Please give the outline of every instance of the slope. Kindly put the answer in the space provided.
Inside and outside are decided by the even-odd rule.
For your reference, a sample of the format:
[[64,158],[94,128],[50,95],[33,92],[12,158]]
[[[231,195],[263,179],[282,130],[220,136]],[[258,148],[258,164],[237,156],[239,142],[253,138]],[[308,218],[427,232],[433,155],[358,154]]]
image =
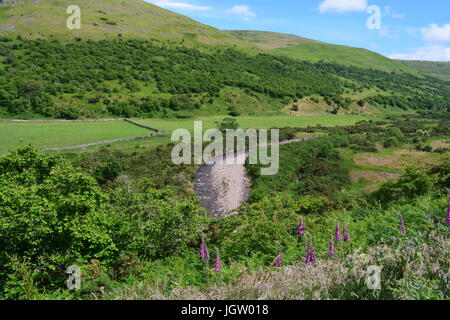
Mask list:
[[321,43],[325,45],[325,43],[318,41],[297,36],[297,35],[275,33],[275,32],[260,31],[242,30],[227,30],[228,33],[237,38],[244,41],[247,41],[260,48],[269,50],[281,48],[285,48],[290,46],[306,44],[312,43],[317,44]]
[[395,61],[369,50],[340,45],[335,45],[291,35],[270,32],[250,31],[229,31],[230,34],[235,36],[242,40],[248,41],[260,48],[270,50],[273,54],[283,55],[297,59],[313,61],[315,62],[321,60],[347,65],[353,65],[358,67],[375,69],[388,72],[395,71],[400,72],[417,73],[415,70],[397,61]]
[[450,81],[450,62],[445,62],[423,61],[400,61],[404,64],[426,75],[441,79],[442,80]]
[[39,38],[53,38],[61,40],[71,40],[77,37],[96,40],[115,38],[119,36],[129,38],[150,39],[183,39],[187,42],[219,44],[233,44],[237,42],[235,38],[227,33],[200,23],[189,18],[161,8],[141,0],[78,0],[74,2],[81,8],[81,30],[68,30],[66,22],[70,15],[66,13],[68,6],[75,3],[70,0],[25,1],[15,3],[0,4],[0,35],[4,36],[11,35],[20,35],[24,38],[34,39]]

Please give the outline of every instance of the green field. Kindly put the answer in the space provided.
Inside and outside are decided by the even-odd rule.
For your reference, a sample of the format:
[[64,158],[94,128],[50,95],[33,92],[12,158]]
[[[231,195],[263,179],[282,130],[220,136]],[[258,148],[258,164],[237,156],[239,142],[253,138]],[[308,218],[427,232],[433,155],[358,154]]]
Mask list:
[[[253,116],[244,116],[235,118],[243,129],[252,128],[294,127],[300,127],[315,126],[319,124],[323,126],[349,125],[362,120],[371,119],[380,119],[382,115],[373,115],[369,116],[359,115],[351,115],[339,116],[328,115],[324,116],[306,116],[302,117],[286,116],[263,116],[259,117]],[[227,116],[210,116],[208,117],[203,117],[184,119],[138,119],[137,122],[154,127],[167,132],[171,132],[174,130],[184,128],[193,131],[194,121],[203,121],[203,129],[207,129],[216,127],[215,122],[220,120]]]
[[41,149],[45,148],[69,146],[117,138],[139,136],[151,134],[151,131],[138,127],[122,121],[115,121],[113,122],[68,122],[64,123],[58,122],[32,123],[16,123],[0,122],[0,153],[6,152],[14,148],[31,144],[35,147]]
[[[111,139],[146,135],[152,132],[121,121],[112,122],[74,122],[16,123],[0,122],[0,153],[4,153],[14,148],[31,144],[39,149],[77,145]],[[312,116],[306,117],[276,116],[252,117],[248,116],[236,118],[242,128],[305,127],[319,124],[324,126],[347,125],[366,119],[380,119],[381,115],[367,116],[354,115],[348,116],[333,116]],[[192,131],[194,127],[194,121],[202,121],[204,130],[216,127],[216,122],[227,116],[210,116],[185,119],[134,119],[139,123],[150,126],[169,133],[177,129],[187,129]],[[161,144],[167,144],[171,137],[165,136],[134,141],[120,142],[114,144],[122,148],[151,147]]]

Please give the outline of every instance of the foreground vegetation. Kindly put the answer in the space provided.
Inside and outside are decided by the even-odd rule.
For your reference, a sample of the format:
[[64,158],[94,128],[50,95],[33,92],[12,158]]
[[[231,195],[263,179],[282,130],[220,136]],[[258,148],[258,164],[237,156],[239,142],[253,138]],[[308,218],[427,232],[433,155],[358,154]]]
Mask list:
[[[280,135],[285,139],[301,134],[322,134],[322,138],[299,144],[286,145],[281,148],[281,170],[277,178],[259,177],[255,166],[247,166],[253,183],[251,202],[242,208],[239,216],[218,220],[207,217],[194,196],[192,185],[196,170],[195,166],[174,166],[170,160],[171,144],[149,149],[134,148],[124,149],[102,147],[93,152],[54,154],[41,153],[31,148],[19,149],[0,159],[0,291],[3,298],[16,299],[92,299],[230,298],[235,299],[271,298],[276,299],[441,299],[448,297],[447,282],[450,255],[448,243],[447,189],[450,188],[448,155],[439,153],[441,160],[417,170],[405,171],[399,180],[386,182],[374,191],[352,190],[346,159],[339,154],[343,147],[359,152],[378,152],[377,146],[393,149],[393,143],[414,145],[424,150],[431,137],[450,137],[447,115],[438,114],[426,119],[420,115],[400,116],[378,122],[363,121],[353,125],[337,127],[283,128]],[[382,265],[382,290],[368,290],[365,284],[368,265]],[[66,268],[76,264],[82,269],[82,289],[77,291],[66,290]],[[424,140],[420,130],[426,130],[428,135]]]

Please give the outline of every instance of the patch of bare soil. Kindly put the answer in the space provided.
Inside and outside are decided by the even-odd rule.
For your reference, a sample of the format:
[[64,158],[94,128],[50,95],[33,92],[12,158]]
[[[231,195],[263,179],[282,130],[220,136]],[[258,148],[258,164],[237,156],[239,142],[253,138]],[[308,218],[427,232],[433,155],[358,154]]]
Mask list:
[[420,167],[426,165],[431,164],[435,162],[427,153],[410,150],[400,150],[395,152],[391,155],[372,155],[362,154],[355,157],[354,162],[355,164],[363,166],[369,166],[384,167],[392,169],[404,169],[408,167]]
[[433,147],[433,151],[434,150],[441,148],[450,148],[450,140],[437,140],[432,142],[431,145]]

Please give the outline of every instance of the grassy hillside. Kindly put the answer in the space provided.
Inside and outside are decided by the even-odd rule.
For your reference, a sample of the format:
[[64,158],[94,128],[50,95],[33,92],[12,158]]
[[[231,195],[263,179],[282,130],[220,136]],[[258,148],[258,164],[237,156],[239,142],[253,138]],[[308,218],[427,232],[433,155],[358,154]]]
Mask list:
[[305,43],[305,44],[284,48],[276,49],[272,51],[275,53],[285,55],[292,58],[303,59],[313,61],[323,60],[348,65],[352,65],[364,68],[372,68],[388,72],[394,71],[401,72],[413,72],[410,68],[374,52],[364,49],[338,45],[311,43]]
[[423,74],[438,78],[443,80],[450,81],[450,62],[443,62],[421,61],[401,61],[403,64],[415,69]]
[[270,49],[284,48],[290,46],[306,44],[311,43],[318,44],[323,43],[318,41],[297,36],[297,35],[275,33],[275,32],[258,31],[242,30],[229,30],[228,33],[237,38],[244,41],[247,41],[260,48],[272,50]]
[[268,32],[252,31],[228,31],[234,36],[242,40],[248,41],[260,48],[271,50],[273,53],[283,55],[297,59],[313,61],[315,62],[321,60],[348,65],[352,65],[364,68],[372,68],[388,72],[394,71],[401,72],[417,73],[413,69],[398,62],[371,51],[364,49],[325,43],[292,35]]
[[384,71],[405,71],[414,72],[408,66],[391,60],[368,50],[328,44],[292,35],[255,31],[222,31],[200,23],[182,15],[161,8],[141,0],[98,0],[94,2],[87,0],[80,0],[75,3],[81,8],[81,30],[69,30],[66,26],[66,22],[69,16],[66,12],[67,7],[74,3],[69,0],[48,0],[44,2],[22,1],[9,5],[0,7],[0,36],[21,36],[28,39],[44,38],[48,39],[71,40],[78,38],[98,40],[107,39],[113,39],[119,36],[126,38],[174,40],[189,44],[235,45],[242,49],[248,50],[252,45],[259,50],[270,50],[274,53],[286,55],[290,57],[315,61],[323,59],[332,62],[377,69]]
[[[187,42],[222,44],[236,44],[234,37],[220,30],[202,24],[186,17],[161,8],[141,0],[98,0],[94,1],[86,0],[77,0],[76,2],[68,0],[46,0],[37,2],[31,1],[19,1],[24,4],[0,7],[0,35],[20,35],[25,38],[53,38],[65,40],[77,37],[88,38],[93,40],[116,38],[120,35],[124,37],[146,39],[152,38],[159,39],[183,39]],[[66,22],[69,16],[66,12],[67,7],[75,2],[81,9],[81,30],[69,30],[66,26]]]
[[449,99],[448,83],[435,79],[425,79],[407,66],[367,50],[328,44],[291,35],[253,31],[221,31],[140,0],[98,0],[94,5],[87,0],[77,1],[81,9],[82,30],[69,30],[66,26],[68,0],[49,0],[44,2],[26,2],[0,7],[0,117],[13,117],[98,118],[112,115],[127,117],[186,117],[205,114],[264,115],[287,113],[294,115],[345,114],[375,113],[387,108],[391,110],[430,109],[440,110],[447,108]]
[[0,44],[0,114],[18,117],[32,117],[39,116],[75,119],[108,117],[112,115],[123,117],[186,117],[199,114],[262,115],[285,112],[303,116],[310,106],[322,106],[323,113],[334,114],[371,113],[378,110],[446,109],[450,100],[449,83],[433,78],[420,78],[410,74],[393,74],[377,70],[365,69],[324,62],[312,63],[286,57],[267,54],[248,54],[239,50],[223,47],[195,48],[139,39],[90,41],[83,40],[66,43],[49,40],[26,40],[2,38]]

